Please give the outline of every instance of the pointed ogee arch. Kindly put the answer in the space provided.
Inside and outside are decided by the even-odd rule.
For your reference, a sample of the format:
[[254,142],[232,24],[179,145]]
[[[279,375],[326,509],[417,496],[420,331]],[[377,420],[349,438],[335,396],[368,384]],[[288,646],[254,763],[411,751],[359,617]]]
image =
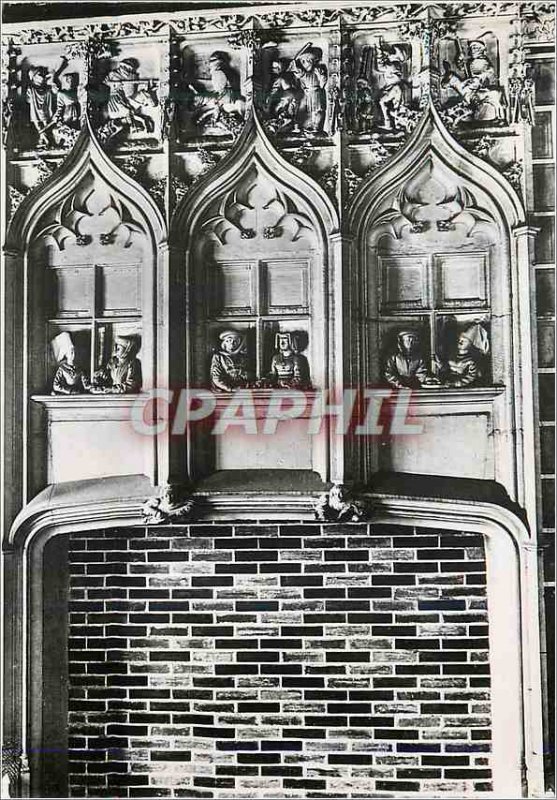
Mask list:
[[144,223],[151,239],[153,249],[166,242],[167,234],[165,221],[160,211],[145,189],[117,166],[102,149],[95,137],[88,120],[74,147],[64,162],[42,185],[31,191],[20,204],[8,229],[5,248],[11,252],[26,252],[35,233],[35,227],[38,221],[49,208],[62,201],[73,192],[79,183],[90,171],[116,195],[126,199],[126,202]]
[[314,180],[280,156],[269,140],[254,112],[245,126],[237,143],[210,174],[200,180],[198,184],[184,199],[175,212],[171,227],[171,236],[178,247],[186,245],[186,237],[197,230],[200,221],[217,194],[226,194],[245,174],[254,165],[271,180],[299,199],[300,205],[305,207],[323,242],[340,228],[337,211],[328,196]]

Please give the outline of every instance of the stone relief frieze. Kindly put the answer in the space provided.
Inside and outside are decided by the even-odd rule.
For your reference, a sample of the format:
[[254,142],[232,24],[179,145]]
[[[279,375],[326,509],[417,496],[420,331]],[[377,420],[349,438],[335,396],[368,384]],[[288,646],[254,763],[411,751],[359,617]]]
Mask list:
[[246,107],[245,97],[242,92],[240,72],[236,58],[233,59],[230,53],[224,50],[195,51],[187,45],[174,54],[173,60],[178,74],[174,79],[171,101],[172,107],[171,114],[175,137],[178,142],[185,142],[206,137],[224,137],[235,138],[243,127]]
[[499,66],[498,41],[494,35],[487,33],[474,40],[444,39],[440,47],[440,55],[442,70],[440,104],[445,122],[452,128],[466,126],[504,126],[507,121],[507,101],[499,80]]

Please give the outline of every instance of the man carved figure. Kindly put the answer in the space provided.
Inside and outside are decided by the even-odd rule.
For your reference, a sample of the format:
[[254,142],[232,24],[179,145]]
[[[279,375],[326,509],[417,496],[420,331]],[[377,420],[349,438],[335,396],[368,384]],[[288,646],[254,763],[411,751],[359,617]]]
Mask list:
[[51,344],[58,366],[53,380],[52,395],[70,395],[84,393],[90,390],[90,382],[84,371],[75,364],[75,350],[73,342],[68,332],[63,332],[54,338]]
[[234,330],[226,330],[219,335],[220,343],[220,350],[212,355],[210,370],[211,387],[218,391],[230,392],[238,388],[246,388],[249,384],[248,362],[247,360],[245,338],[242,334]]
[[152,132],[154,128],[154,122],[150,117],[142,112],[142,108],[147,105],[154,105],[154,100],[147,102],[144,89],[139,90],[140,83],[143,87],[146,82],[140,82],[137,70],[135,59],[123,59],[109,72],[106,81],[108,85],[109,95],[106,103],[105,114],[107,119],[115,125],[114,133],[119,133],[124,130]]
[[325,122],[327,101],[325,88],[328,78],[327,67],[321,63],[322,53],[321,49],[307,45],[291,63],[291,70],[298,79],[303,93],[303,97],[300,109],[300,114],[302,118],[302,128],[309,135],[322,134]]
[[379,93],[378,104],[382,117],[381,126],[386,129],[392,130],[397,128],[397,115],[403,103],[403,68],[405,56],[401,49],[395,46],[387,48],[383,46],[378,50],[377,71],[383,76],[383,87]]
[[420,339],[418,333],[413,330],[402,330],[397,337],[397,350],[387,357],[384,370],[384,378],[390,385],[396,388],[417,388],[428,381],[428,371],[426,363],[420,352]]
[[298,339],[294,334],[287,332],[285,333],[277,333],[275,339],[275,354],[272,359],[269,378],[272,384],[280,388],[311,388],[308,362],[306,357],[298,352]]
[[458,338],[456,358],[450,359],[444,362],[436,357],[435,361],[436,371],[443,386],[457,388],[468,386],[478,382],[482,378],[481,361],[489,352],[489,338],[486,329],[479,323],[475,323],[460,333]]
[[42,147],[48,146],[51,142],[51,136],[50,131],[56,107],[56,91],[53,85],[53,75],[44,67],[39,66],[30,68],[28,74],[29,83],[26,94],[31,122],[37,131],[39,138],[38,144]]
[[94,374],[92,392],[100,393],[132,394],[140,391],[142,383],[141,364],[136,356],[137,344],[134,337],[124,336],[115,336],[113,355],[109,360],[106,365]]
[[209,70],[211,79],[212,91],[211,96],[202,100],[196,122],[203,127],[215,127],[228,131],[232,119],[238,123],[243,119],[245,102],[235,84],[237,83],[235,73],[231,67],[228,55],[221,51],[216,51],[209,57]]

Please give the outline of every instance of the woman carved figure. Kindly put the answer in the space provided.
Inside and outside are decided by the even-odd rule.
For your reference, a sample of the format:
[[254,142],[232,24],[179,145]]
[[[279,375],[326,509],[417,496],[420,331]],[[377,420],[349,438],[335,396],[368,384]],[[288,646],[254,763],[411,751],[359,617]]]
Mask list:
[[137,343],[134,337],[124,336],[115,336],[113,356],[108,360],[107,364],[94,374],[92,392],[97,393],[106,393],[127,394],[139,392],[142,384],[141,363],[136,356],[137,348]]
[[88,378],[82,370],[75,363],[75,349],[69,332],[62,332],[52,340],[51,346],[58,365],[53,381],[52,392],[53,395],[64,395],[81,394],[90,390],[90,383]]
[[436,372],[443,386],[454,388],[464,387],[478,382],[481,378],[481,361],[489,352],[489,340],[487,331],[481,324],[475,323],[460,333],[457,343],[456,357],[445,362],[435,357]]
[[298,350],[298,339],[294,334],[287,332],[285,333],[277,333],[275,339],[275,354],[272,359],[269,378],[271,383],[280,388],[311,388],[308,362],[305,356],[300,354]]
[[325,88],[328,78],[327,67],[321,63],[322,51],[318,48],[309,46],[292,61],[291,70],[298,79],[303,95],[300,111],[302,118],[302,126],[306,133],[316,135],[322,133],[325,121],[327,100]]
[[230,392],[238,388],[246,388],[249,384],[248,366],[244,336],[235,330],[226,330],[219,335],[221,349],[213,354],[210,367],[210,378],[212,388],[221,391]]
[[397,340],[397,350],[387,357],[384,370],[384,378],[390,385],[396,388],[417,388],[428,381],[428,372],[426,363],[420,352],[420,339],[418,333],[412,330],[403,330],[398,333]]

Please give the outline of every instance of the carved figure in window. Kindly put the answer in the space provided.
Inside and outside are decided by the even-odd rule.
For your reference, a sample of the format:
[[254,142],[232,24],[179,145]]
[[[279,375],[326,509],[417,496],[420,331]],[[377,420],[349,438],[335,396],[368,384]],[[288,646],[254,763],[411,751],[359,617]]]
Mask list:
[[455,357],[443,361],[436,356],[434,360],[435,370],[442,385],[446,387],[457,388],[468,386],[479,382],[482,377],[482,366],[485,358],[489,353],[490,349],[488,331],[479,323],[474,323],[458,335]]
[[58,365],[53,381],[52,390],[52,395],[71,395],[89,392],[91,388],[90,382],[84,371],[75,364],[75,349],[72,338],[68,332],[61,332],[51,342],[54,357]]
[[326,115],[327,100],[325,88],[328,78],[327,67],[321,62],[322,52],[320,48],[314,47],[308,42],[291,62],[290,69],[298,80],[303,94],[300,110],[300,123],[304,132],[309,135],[320,135],[323,131]]
[[270,126],[276,133],[285,133],[293,131],[297,126],[297,118],[300,107],[301,93],[295,76],[288,68],[287,59],[277,58],[271,62],[271,71],[273,79],[269,92],[267,110],[270,120]]
[[108,87],[108,97],[105,108],[105,118],[112,124],[111,137],[126,131],[135,132],[153,132],[154,128],[153,118],[143,112],[143,107],[156,105],[156,100],[149,88],[148,82],[140,80],[137,69],[137,63],[135,59],[123,59],[110,71],[105,79]]
[[404,66],[406,59],[404,52],[398,47],[381,44],[377,49],[375,70],[380,78],[382,86],[379,91],[378,104],[381,117],[380,126],[387,130],[397,130],[405,126],[400,123],[401,111],[404,105],[404,94],[403,90],[404,78]]
[[396,388],[418,388],[425,383],[429,382],[430,378],[426,362],[421,352],[420,335],[414,330],[401,330],[397,336],[397,349],[387,357],[384,369],[384,378],[390,385]]
[[93,375],[93,381],[92,392],[100,393],[132,394],[140,391],[142,384],[141,362],[136,356],[138,345],[136,337],[128,336],[115,336],[114,341],[113,355],[104,366]]
[[198,125],[206,129],[214,128],[226,132],[234,131],[242,124],[245,108],[244,99],[240,93],[237,73],[231,66],[228,54],[221,51],[216,51],[209,57],[209,70],[211,79],[212,95],[202,101],[201,111],[197,117]]
[[464,57],[461,50],[460,43],[456,43],[460,54],[456,61],[456,69],[453,69],[448,61],[443,62],[444,75],[442,81],[442,85],[453,89],[461,99],[464,108],[457,121],[464,122],[474,121],[481,122],[490,122],[494,124],[505,124],[506,120],[505,102],[502,90],[499,83],[496,69],[489,56],[486,43],[481,40],[470,41],[468,47],[468,58]]
[[299,340],[295,334],[288,332],[276,333],[275,340],[275,353],[272,358],[270,372],[268,380],[274,386],[281,388],[288,388],[307,389],[311,388],[310,373],[307,358],[299,352]]
[[250,382],[246,343],[244,335],[234,330],[226,330],[219,335],[220,345],[220,350],[213,354],[210,367],[210,378],[212,388],[218,391],[230,392],[236,389],[248,387]]

